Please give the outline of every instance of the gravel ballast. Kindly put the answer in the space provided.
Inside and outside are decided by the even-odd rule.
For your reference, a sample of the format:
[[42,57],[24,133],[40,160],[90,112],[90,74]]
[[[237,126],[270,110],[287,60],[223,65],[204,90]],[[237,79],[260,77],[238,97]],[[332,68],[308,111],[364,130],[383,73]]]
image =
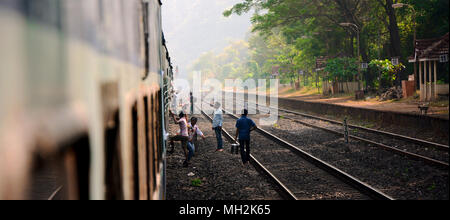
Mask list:
[[[172,154],[167,154],[167,179],[166,198],[169,200],[282,200],[275,187],[266,178],[262,176],[251,166],[242,166],[240,160],[240,155],[233,155],[229,153],[229,146],[231,146],[224,137],[225,152],[216,152],[216,140],[214,132],[211,128],[211,123],[205,118],[199,115],[195,115],[199,120],[198,125],[205,135],[207,140],[199,140],[196,149],[196,154],[192,159],[189,167],[183,168],[184,155],[179,143],[175,143],[175,152]],[[178,125],[170,124],[170,134],[176,133],[178,129]],[[188,174],[195,174],[189,177]]]
[[[441,169],[428,165],[423,162],[412,160],[385,150],[356,141],[352,141],[348,144],[345,143],[344,138],[327,132],[304,126],[300,124],[287,119],[279,119],[278,123],[274,126],[267,126],[263,128],[307,152],[335,166],[340,169],[380,190],[396,199],[408,199],[421,200],[438,199],[449,200],[449,187],[448,170]],[[266,116],[253,116],[257,122],[259,117],[267,117]]]

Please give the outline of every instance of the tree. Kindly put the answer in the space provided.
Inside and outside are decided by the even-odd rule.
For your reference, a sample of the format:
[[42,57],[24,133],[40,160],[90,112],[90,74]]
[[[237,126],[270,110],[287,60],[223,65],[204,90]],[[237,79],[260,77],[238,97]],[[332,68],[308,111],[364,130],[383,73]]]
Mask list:
[[[283,78],[292,78],[301,68],[311,77],[314,70],[314,58],[321,56],[335,57],[341,55],[358,58],[355,52],[357,48],[356,33],[350,26],[346,27],[339,25],[343,23],[351,23],[356,25],[360,33],[360,54],[363,61],[367,62],[376,59],[399,57],[401,62],[406,63],[407,57],[413,53],[412,44],[413,24],[412,13],[407,8],[394,10],[392,6],[397,0],[278,0],[244,0],[223,13],[226,17],[235,14],[239,15],[255,10],[252,18],[253,30],[259,36],[250,38],[250,43],[252,50],[251,59],[256,61],[261,68],[262,75],[267,75],[272,65],[279,65],[284,68]],[[448,32],[448,0],[404,0],[403,3],[411,4],[417,12],[417,37],[438,37]],[[397,74],[397,84],[409,74],[404,71]],[[274,45],[274,39],[281,40]],[[369,81],[366,85],[371,85],[375,82]],[[373,76],[365,79],[372,80]],[[444,73],[448,73],[448,68]]]
[[376,85],[377,85],[379,90],[392,87],[399,76],[399,72],[403,70],[405,67],[401,62],[397,65],[393,65],[390,60],[385,59],[387,60],[373,60],[369,63],[369,67],[370,66],[376,67],[380,72],[380,76],[377,78]]

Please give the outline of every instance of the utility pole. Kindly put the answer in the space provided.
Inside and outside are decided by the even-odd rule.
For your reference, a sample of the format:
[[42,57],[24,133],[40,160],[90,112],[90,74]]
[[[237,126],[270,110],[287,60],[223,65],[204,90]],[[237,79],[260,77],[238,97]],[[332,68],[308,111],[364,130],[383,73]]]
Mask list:
[[360,31],[359,27],[355,24],[351,23],[340,23],[341,26],[345,27],[354,27],[354,29],[352,28],[351,29],[355,31],[357,34],[357,42],[358,60],[358,91],[362,90],[361,89],[361,82],[362,78],[361,73],[361,64],[360,47]]

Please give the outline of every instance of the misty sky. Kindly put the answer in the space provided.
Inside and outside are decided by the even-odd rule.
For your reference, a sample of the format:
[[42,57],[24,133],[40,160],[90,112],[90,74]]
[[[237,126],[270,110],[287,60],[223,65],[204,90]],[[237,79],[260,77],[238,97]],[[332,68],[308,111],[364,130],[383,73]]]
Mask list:
[[233,15],[227,18],[222,15],[222,12],[243,0],[164,0],[162,10],[163,29],[167,41],[169,50],[174,66],[179,66],[181,75],[186,75],[189,65],[199,57],[202,53],[214,50],[220,50],[229,44],[229,41],[245,39],[245,35],[250,31],[250,20],[251,14],[249,13],[241,16]]

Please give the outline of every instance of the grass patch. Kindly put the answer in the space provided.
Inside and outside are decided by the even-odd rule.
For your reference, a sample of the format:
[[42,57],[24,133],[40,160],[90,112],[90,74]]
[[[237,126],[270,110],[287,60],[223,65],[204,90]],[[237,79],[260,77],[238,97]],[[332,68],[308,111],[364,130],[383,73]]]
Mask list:
[[436,189],[436,184],[434,183],[426,189],[429,191],[432,191]]
[[195,187],[200,187],[202,185],[202,181],[200,179],[196,178],[197,179],[193,179],[191,182],[191,185]]
[[323,95],[324,98],[340,98],[355,97],[355,93],[337,93],[333,94]]

